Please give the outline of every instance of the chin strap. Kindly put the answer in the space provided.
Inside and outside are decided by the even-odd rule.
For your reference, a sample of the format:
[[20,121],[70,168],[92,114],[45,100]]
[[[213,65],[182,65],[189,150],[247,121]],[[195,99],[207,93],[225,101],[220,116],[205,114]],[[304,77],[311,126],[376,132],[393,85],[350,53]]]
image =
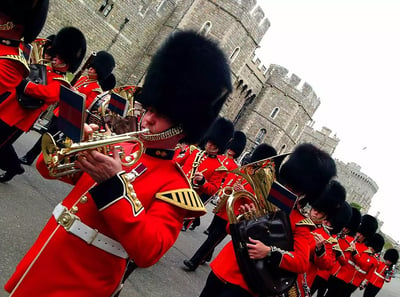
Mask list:
[[183,131],[183,129],[179,126],[175,127],[173,127],[166,130],[160,133],[154,134],[144,134],[140,135],[140,138],[143,140],[152,142],[157,141],[164,140],[173,137],[182,133]]

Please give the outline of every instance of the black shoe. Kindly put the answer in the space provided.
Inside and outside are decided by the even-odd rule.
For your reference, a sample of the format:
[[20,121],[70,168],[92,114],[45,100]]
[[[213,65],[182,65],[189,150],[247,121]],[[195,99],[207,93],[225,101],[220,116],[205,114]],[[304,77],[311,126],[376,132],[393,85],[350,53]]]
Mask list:
[[205,229],[207,230],[205,230],[202,232],[206,235],[209,235],[209,230]]
[[184,260],[183,262],[185,266],[185,268],[184,269],[188,271],[192,271],[196,270],[197,266],[195,266],[193,262],[189,260]]
[[32,159],[32,161],[27,159],[27,158],[26,156],[22,156],[24,157],[19,158],[19,160],[22,164],[26,165],[30,165],[28,166],[32,165],[33,161]]
[[182,226],[181,231],[186,231],[188,229],[184,226]]
[[191,230],[195,230],[195,229],[197,226],[193,224],[188,228]]
[[14,171],[6,171],[4,174],[0,175],[0,182],[2,182],[2,183],[10,181],[15,175],[24,173],[26,171],[21,167]]

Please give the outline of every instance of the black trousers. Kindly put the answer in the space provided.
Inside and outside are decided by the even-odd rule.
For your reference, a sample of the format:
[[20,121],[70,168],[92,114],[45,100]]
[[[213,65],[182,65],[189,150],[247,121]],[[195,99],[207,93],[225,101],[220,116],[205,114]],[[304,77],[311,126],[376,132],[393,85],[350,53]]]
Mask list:
[[227,221],[223,219],[216,215],[214,215],[213,219],[208,229],[209,231],[208,237],[205,241],[199,248],[190,260],[197,267],[204,260],[211,259],[214,249],[227,235],[226,227],[227,225]]
[[[32,147],[25,155],[25,157],[29,163],[32,163],[42,151],[41,144],[42,140],[41,136],[37,141]],[[59,129],[58,130],[57,119],[59,119],[55,116],[54,115],[51,119],[47,129],[47,132],[53,135],[57,133]]]
[[342,280],[336,277],[332,276],[330,276],[328,280],[328,290],[325,296],[326,297],[342,297],[347,296],[348,288],[347,289],[348,284]]
[[20,160],[19,162],[18,156],[12,144],[23,134],[23,131],[15,127],[11,127],[4,122],[0,120],[0,157],[1,155],[0,161],[0,169],[7,171],[13,172],[17,171],[20,166],[21,168]]
[[363,297],[375,297],[381,289],[381,288],[375,286],[369,283],[368,283],[366,287],[364,292]]
[[207,279],[206,284],[201,293],[199,297],[253,297],[250,293],[239,286],[232,284],[223,282],[211,271]]
[[310,290],[312,296],[317,290],[317,297],[323,297],[325,294],[328,288],[328,281],[317,275],[314,280],[311,286]]

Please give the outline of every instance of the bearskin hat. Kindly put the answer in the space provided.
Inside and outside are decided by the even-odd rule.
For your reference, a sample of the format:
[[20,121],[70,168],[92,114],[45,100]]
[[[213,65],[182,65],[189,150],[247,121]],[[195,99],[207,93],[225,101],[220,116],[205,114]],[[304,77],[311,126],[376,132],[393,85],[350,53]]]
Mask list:
[[270,145],[265,143],[261,143],[263,144],[260,144],[255,148],[250,157],[250,163],[269,158],[277,155],[277,151]]
[[214,122],[210,128],[207,132],[202,142],[205,146],[208,141],[210,141],[218,147],[220,155],[226,150],[227,145],[233,136],[234,130],[234,126],[231,121],[221,117],[218,117]]
[[361,213],[357,208],[353,207],[352,208],[351,217],[349,222],[344,226],[348,229],[349,229],[349,235],[354,236],[358,229],[361,222],[361,217],[362,217]]
[[334,161],[329,154],[321,150],[309,143],[304,143],[297,146],[286,161],[281,165],[279,172],[279,178],[280,182],[289,187],[296,193],[301,193],[305,195],[304,201],[311,203],[319,197],[328,183],[336,174],[336,166]]
[[399,258],[399,253],[396,249],[392,248],[387,250],[386,251],[384,254],[384,260],[388,260],[389,261],[393,264],[396,264]]
[[115,87],[116,83],[116,79],[113,73],[110,73],[105,79],[101,80],[99,80],[99,83],[103,91],[107,91],[113,89]]
[[247,142],[246,135],[241,131],[234,131],[233,137],[229,143],[227,147],[227,149],[230,149],[235,152],[234,157],[235,158],[236,158],[241,155],[246,145],[246,140]]
[[32,0],[2,0],[0,3],[0,25],[3,24],[3,20],[7,22],[11,21],[15,24],[11,29],[6,31],[0,30],[0,36],[4,38],[16,39],[18,40],[24,37],[24,42],[29,43],[35,40],[38,35],[41,31],[45,23],[47,17],[49,2],[49,0],[40,0],[36,1]]
[[106,78],[107,78],[108,74],[109,76],[113,70],[115,66],[115,61],[112,55],[105,51],[99,51],[93,59],[93,60],[90,65],[90,67],[92,67],[95,69],[98,76],[98,80],[102,80]]
[[375,253],[379,253],[382,250],[385,243],[385,241],[384,237],[380,234],[378,233],[376,233],[371,236],[366,243],[367,246],[373,248]]
[[339,205],[341,206],[339,207],[334,215],[328,216],[327,220],[331,223],[332,231],[331,229],[331,234],[336,234],[340,232],[349,222],[351,219],[352,213],[352,209],[349,203],[345,201]]
[[346,191],[344,187],[336,180],[331,180],[325,188],[319,198],[311,203],[311,206],[316,209],[325,213],[329,217],[334,217],[337,212],[345,201],[346,197]]
[[224,54],[216,43],[195,32],[189,31],[182,31],[173,33],[156,53],[153,57],[147,71],[142,91],[136,98],[145,108],[151,107],[166,116],[176,125],[181,125],[185,136],[181,141],[188,144],[197,143],[204,135],[219,113],[232,88],[230,67]]
[[359,227],[358,232],[364,236],[367,239],[374,235],[378,227],[378,223],[376,218],[368,214],[364,214],[361,219],[361,223]]
[[52,53],[59,56],[65,63],[69,65],[68,71],[75,72],[78,68],[86,54],[86,40],[84,34],[78,29],[74,27],[65,27],[59,31],[56,36],[53,43],[53,48]]

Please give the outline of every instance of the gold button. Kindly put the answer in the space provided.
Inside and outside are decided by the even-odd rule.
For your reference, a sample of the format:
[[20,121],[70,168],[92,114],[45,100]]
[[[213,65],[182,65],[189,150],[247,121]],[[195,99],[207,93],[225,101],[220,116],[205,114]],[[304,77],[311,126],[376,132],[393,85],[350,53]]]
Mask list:
[[82,195],[84,196],[81,196],[80,201],[80,203],[85,203],[89,200],[88,199],[86,195]]
[[73,215],[74,214],[78,212],[78,207],[77,206],[73,206],[70,211]]

